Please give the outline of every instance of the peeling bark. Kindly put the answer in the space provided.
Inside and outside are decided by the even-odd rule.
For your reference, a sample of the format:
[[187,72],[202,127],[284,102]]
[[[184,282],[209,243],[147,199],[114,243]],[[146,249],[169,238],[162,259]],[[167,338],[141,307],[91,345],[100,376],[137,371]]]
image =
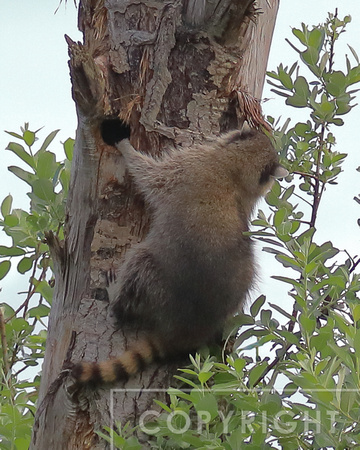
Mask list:
[[165,2],[145,0],[81,0],[79,7],[79,27],[85,36],[82,44],[68,39],[73,96],[77,107],[78,121],[70,192],[67,206],[66,237],[62,244],[48,234],[56,271],[56,290],[50,317],[49,332],[39,400],[31,449],[94,449],[107,447],[94,432],[104,426],[113,426],[112,417],[124,423],[129,420],[135,424],[142,412],[153,406],[154,393],[144,390],[168,388],[175,367],[171,366],[153,366],[126,384],[126,390],[113,393],[108,389],[74,391],[66,369],[70,361],[106,359],[120,354],[129,342],[136,338],[137,330],[115,330],[110,319],[105,291],[105,272],[120,265],[126,249],[143,238],[148,229],[149,218],[142,199],[135,191],[124,167],[121,155],[101,140],[100,127],[104,119],[118,117],[127,122],[131,129],[131,141],[134,147],[153,154],[160,154],[164,148],[187,146],[237,127],[245,118],[255,125],[262,123],[260,100],[269,49],[279,0],[259,0],[255,5],[253,0],[172,0]]

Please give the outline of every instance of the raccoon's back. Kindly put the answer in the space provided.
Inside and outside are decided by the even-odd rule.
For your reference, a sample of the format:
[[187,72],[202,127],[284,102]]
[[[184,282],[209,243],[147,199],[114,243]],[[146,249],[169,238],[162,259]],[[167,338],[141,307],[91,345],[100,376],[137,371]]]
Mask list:
[[217,248],[210,252],[199,250],[201,239],[195,245],[193,241],[176,241],[167,245],[161,245],[159,252],[159,262],[171,301],[169,313],[173,313],[174,321],[179,321],[180,317],[191,327],[195,321],[197,327],[221,327],[229,315],[239,311],[252,285],[254,272],[253,253],[251,243],[242,239],[237,240],[226,247]]

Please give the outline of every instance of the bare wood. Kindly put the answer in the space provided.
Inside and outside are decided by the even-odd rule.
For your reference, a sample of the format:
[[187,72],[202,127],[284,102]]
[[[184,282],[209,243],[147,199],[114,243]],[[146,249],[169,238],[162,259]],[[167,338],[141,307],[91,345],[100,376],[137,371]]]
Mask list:
[[148,217],[142,200],[136,193],[124,168],[121,155],[103,142],[99,130],[105,117],[120,117],[128,122],[132,130],[131,140],[135,147],[158,155],[164,148],[190,145],[236,127],[247,116],[256,123],[262,120],[259,100],[262,90],[267,59],[279,0],[259,0],[256,8],[252,0],[222,0],[215,2],[204,0],[141,1],[127,0],[82,0],[79,6],[79,26],[84,35],[84,44],[76,43],[68,38],[73,95],[77,107],[78,121],[70,191],[67,208],[66,238],[63,244],[50,239],[56,271],[56,290],[51,315],[38,409],[31,449],[66,449],[105,448],[95,432],[104,425],[111,426],[110,403],[113,407],[114,417],[124,423],[128,420],[136,423],[140,414],[152,406],[153,393],[145,392],[144,388],[160,389],[168,387],[174,368],[170,366],[153,366],[126,385],[127,392],[119,391],[111,401],[109,390],[74,392],[65,370],[70,361],[105,359],[119,354],[136,335],[136,330],[115,332],[109,317],[108,305],[101,293],[105,285],[104,272],[119,266],[127,248],[144,237],[148,228]]

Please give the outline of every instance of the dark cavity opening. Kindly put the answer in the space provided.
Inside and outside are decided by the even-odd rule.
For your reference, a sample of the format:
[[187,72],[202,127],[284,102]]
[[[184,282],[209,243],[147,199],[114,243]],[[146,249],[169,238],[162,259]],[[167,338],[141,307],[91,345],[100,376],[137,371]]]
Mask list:
[[110,119],[105,119],[101,124],[100,129],[102,138],[106,144],[113,146],[118,142],[122,140],[130,137],[130,127],[126,123],[121,120],[117,118]]

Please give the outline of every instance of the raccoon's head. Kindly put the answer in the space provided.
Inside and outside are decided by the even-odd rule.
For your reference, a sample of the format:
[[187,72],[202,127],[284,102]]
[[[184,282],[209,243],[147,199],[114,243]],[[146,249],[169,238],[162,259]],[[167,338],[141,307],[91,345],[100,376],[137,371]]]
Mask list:
[[228,134],[224,139],[223,144],[231,154],[231,163],[234,165],[230,168],[235,181],[245,193],[255,198],[265,195],[271,188],[276,178],[282,178],[287,176],[288,172],[279,162],[277,153],[270,138],[262,132],[245,125],[241,131],[235,131]]

